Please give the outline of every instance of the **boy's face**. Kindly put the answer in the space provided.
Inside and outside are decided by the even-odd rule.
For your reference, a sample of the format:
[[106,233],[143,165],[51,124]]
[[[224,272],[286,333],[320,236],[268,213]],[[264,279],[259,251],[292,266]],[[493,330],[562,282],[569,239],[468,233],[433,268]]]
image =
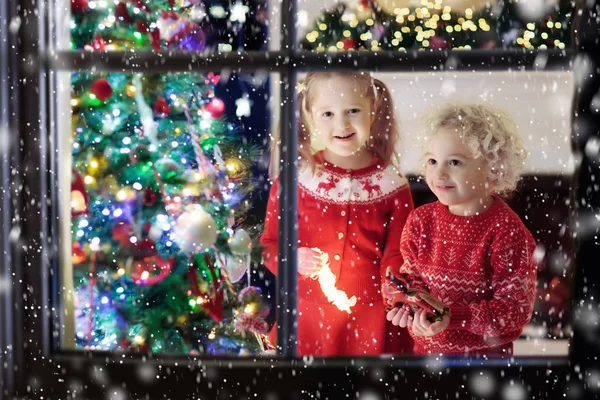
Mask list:
[[458,132],[443,127],[429,140],[425,159],[426,163],[426,182],[441,203],[447,206],[451,213],[458,215],[470,215],[483,212],[491,202],[491,185],[489,181],[489,166],[487,161],[482,158],[473,158],[472,153],[462,140]]

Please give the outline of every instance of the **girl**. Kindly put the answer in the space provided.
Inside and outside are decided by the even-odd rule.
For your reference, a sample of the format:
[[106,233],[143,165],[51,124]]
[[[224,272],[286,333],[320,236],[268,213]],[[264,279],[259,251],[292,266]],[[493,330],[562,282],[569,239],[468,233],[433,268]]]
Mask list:
[[[395,348],[385,349],[386,327],[395,328],[385,321],[385,310],[381,300],[382,274],[389,265],[397,267],[403,263],[398,247],[402,229],[413,204],[407,181],[393,164],[395,147],[399,136],[393,112],[392,98],[386,86],[366,73],[309,73],[298,95],[299,112],[298,127],[300,163],[298,177],[298,355],[335,356],[376,355],[388,351],[408,351],[412,346],[410,336],[398,329],[388,335]],[[262,242],[265,265],[277,275],[278,203],[279,181],[276,177],[271,188]],[[335,277],[335,287],[357,301],[348,314],[330,302],[315,277],[323,266],[321,254],[328,256],[331,271]],[[277,139],[272,142],[271,172],[277,168]],[[321,141],[325,150],[314,152],[310,139]],[[271,333],[272,340],[276,337],[274,328]]]
[[[513,120],[498,111],[484,104],[445,107],[434,116],[430,125],[431,130],[425,156],[425,176],[427,184],[439,200],[415,209],[409,217],[402,236],[401,247],[404,263],[397,272],[414,288],[427,290],[450,308],[441,321],[430,323],[424,309],[419,309],[412,317],[407,307],[395,308],[387,314],[387,319],[400,327],[410,326],[417,354],[495,354],[512,355],[512,342],[518,338],[532,315],[536,288],[536,267],[532,259],[535,243],[533,237],[518,217],[501,198],[515,189],[526,153],[521,144]],[[391,290],[387,285],[384,289],[384,297],[389,297]]]

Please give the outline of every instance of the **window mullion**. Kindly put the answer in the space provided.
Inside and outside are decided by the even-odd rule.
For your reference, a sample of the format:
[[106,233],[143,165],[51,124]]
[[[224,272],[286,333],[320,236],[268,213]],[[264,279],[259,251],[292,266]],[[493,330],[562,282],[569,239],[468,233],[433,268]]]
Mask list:
[[[297,319],[297,203],[297,128],[295,111],[296,99],[296,71],[293,63],[288,63],[286,68],[282,71],[281,76],[280,90],[282,98],[282,105],[280,125],[280,182],[279,215],[282,217],[279,222],[278,259],[278,322],[277,341],[282,357],[295,357],[297,353],[296,345]],[[283,0],[281,4],[282,17],[281,24],[281,48],[288,59],[293,59],[296,54],[296,27],[295,20],[297,4],[297,0]]]

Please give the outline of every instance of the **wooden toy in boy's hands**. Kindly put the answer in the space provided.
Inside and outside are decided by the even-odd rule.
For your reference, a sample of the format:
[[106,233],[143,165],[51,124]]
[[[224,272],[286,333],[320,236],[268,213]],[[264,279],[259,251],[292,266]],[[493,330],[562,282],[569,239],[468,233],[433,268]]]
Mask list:
[[442,320],[445,312],[449,311],[449,308],[444,305],[440,300],[423,290],[410,288],[407,282],[403,279],[394,275],[388,271],[384,285],[388,285],[388,289],[383,292],[389,293],[386,297],[389,308],[401,307],[405,304],[409,307],[412,313],[421,308],[425,309],[430,321],[437,321]]

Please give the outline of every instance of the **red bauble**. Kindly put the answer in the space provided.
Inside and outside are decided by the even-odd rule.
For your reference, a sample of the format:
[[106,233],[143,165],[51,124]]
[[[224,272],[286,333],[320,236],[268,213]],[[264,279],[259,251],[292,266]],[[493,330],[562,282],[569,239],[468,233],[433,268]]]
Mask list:
[[225,109],[225,105],[223,101],[215,97],[209,103],[205,105],[204,110],[208,112],[211,116],[213,118],[218,118],[224,113]]
[[133,23],[134,19],[133,18],[129,13],[127,7],[124,3],[119,3],[115,9],[115,17],[128,23]]
[[169,114],[170,110],[165,98],[161,96],[155,103],[153,107],[153,112],[158,115],[158,116],[163,118],[167,116]]
[[143,201],[144,205],[148,206],[152,206],[156,203],[157,197],[156,192],[155,194],[153,190],[148,187],[146,187],[144,193],[144,199]]
[[81,14],[87,12],[89,9],[88,0],[71,0],[71,12],[74,14]]
[[113,93],[113,89],[112,88],[106,79],[102,78],[97,80],[92,84],[90,88],[90,92],[94,94],[100,101],[105,101],[111,97]]
[[353,49],[357,48],[356,47],[356,42],[355,40],[351,38],[347,38],[342,40],[344,50]]
[[137,23],[136,30],[139,32],[144,34],[150,31],[149,30],[147,23],[144,21],[140,21]]
[[160,39],[160,33],[159,29],[154,29],[153,31],[149,32],[151,39],[151,43],[154,50],[159,51],[161,50]]

